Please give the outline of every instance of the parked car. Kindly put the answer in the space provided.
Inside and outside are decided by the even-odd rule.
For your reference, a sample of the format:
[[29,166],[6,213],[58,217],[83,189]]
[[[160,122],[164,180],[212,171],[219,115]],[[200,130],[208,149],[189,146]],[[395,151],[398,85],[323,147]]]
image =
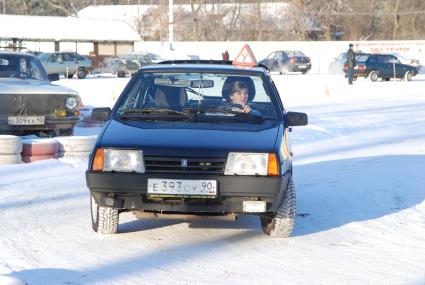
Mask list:
[[48,74],[52,74],[56,73],[58,74],[62,74],[68,78],[72,78],[76,74],[79,79],[85,78],[87,74],[89,74],[92,68],[92,61],[88,58],[84,56],[74,52],[50,52],[48,53],[41,53],[38,57],[42,64]]
[[124,77],[129,74],[132,75],[138,71],[142,66],[148,65],[155,64],[163,60],[160,56],[154,53],[146,52],[130,52],[121,55],[117,58],[113,59],[111,63],[112,71],[115,75],[116,73],[118,77]]
[[[120,213],[131,211],[139,218],[172,217],[178,218],[182,215],[192,215],[225,218],[232,218],[238,215],[259,215],[264,233],[271,236],[286,237],[290,235],[295,221],[295,190],[292,178],[292,155],[290,139],[292,126],[307,125],[306,113],[289,112],[284,109],[281,99],[268,71],[261,67],[244,68],[232,65],[227,61],[200,60],[191,62],[185,61],[166,61],[160,64],[142,67],[131,79],[113,108],[95,108],[92,113],[93,120],[106,120],[89,160],[89,168],[86,172],[86,180],[91,196],[92,227],[94,231],[104,234],[117,233]],[[249,103],[244,106],[230,103],[231,92],[235,92],[234,84],[238,80]],[[247,106],[252,110],[248,113]]]
[[258,63],[265,65],[270,71],[276,71],[282,74],[286,74],[289,72],[301,72],[304,74],[308,72],[311,68],[311,62],[310,58],[300,51],[275,51],[270,53],[266,58]]
[[[354,78],[361,77],[369,78],[372,81],[377,81],[380,77],[384,80],[388,81],[392,78],[404,79],[409,82],[413,76],[417,75],[418,71],[416,67],[409,65],[404,64],[399,61],[394,55],[388,54],[364,54],[356,57],[356,63],[353,74]],[[345,75],[347,76],[348,67],[345,63],[344,68]]]
[[33,55],[29,53],[19,52],[8,52],[0,51],[0,133],[20,135],[33,134],[47,136],[72,135],[74,126],[79,120],[79,108],[80,98],[77,92],[67,88],[51,84],[50,81],[59,80],[59,74],[53,74],[47,75],[40,61]]

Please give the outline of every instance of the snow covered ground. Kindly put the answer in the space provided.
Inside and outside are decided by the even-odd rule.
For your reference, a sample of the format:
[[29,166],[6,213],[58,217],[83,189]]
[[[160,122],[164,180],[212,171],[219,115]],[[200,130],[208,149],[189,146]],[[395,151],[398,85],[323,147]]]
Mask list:
[[[425,75],[416,76],[412,82],[395,81],[374,83],[360,79],[351,87],[341,75],[307,75],[291,74],[286,76],[274,75],[275,80],[287,110],[308,112],[309,126],[296,127],[292,133],[295,158],[294,176],[297,193],[297,219],[292,237],[285,239],[271,239],[263,234],[257,217],[243,216],[235,222],[215,221],[136,220],[131,214],[120,215],[119,235],[98,235],[92,231],[90,222],[89,195],[84,176],[88,161],[66,158],[19,165],[0,165],[0,274],[25,280],[29,285],[68,284],[380,284],[425,284]],[[63,79],[58,83],[78,90],[87,106],[111,106],[129,79],[98,75],[83,80]],[[76,135],[92,135],[99,133],[100,128],[76,128]]]

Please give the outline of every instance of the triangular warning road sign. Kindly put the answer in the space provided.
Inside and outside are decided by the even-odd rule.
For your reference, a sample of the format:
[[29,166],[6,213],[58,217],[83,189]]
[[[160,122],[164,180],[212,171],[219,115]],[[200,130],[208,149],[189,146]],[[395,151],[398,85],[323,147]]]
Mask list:
[[236,58],[233,60],[232,64],[235,65],[241,66],[252,67],[257,66],[257,61],[249,45],[247,44],[245,44]]

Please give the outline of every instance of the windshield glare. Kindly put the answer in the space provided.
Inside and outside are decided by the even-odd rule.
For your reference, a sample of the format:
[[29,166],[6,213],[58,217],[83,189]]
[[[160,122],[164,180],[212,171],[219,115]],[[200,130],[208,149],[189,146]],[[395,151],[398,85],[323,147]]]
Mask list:
[[127,91],[124,99],[120,101],[120,105],[115,110],[115,116],[131,115],[140,117],[155,114],[156,118],[175,116],[179,114],[191,115],[200,118],[218,118],[232,120],[232,117],[238,117],[239,113],[248,115],[239,117],[249,120],[249,114],[266,119],[272,119],[276,118],[273,104],[260,76],[252,75],[241,75],[217,73],[143,73],[138,75],[135,81]]
[[47,76],[41,66],[38,60],[34,57],[15,54],[2,54],[0,57],[0,78],[10,78],[31,79],[47,81]]

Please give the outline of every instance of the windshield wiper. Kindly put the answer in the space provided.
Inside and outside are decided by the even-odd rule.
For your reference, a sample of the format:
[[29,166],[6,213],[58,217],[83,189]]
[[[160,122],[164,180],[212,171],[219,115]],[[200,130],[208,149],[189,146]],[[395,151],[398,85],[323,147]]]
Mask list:
[[160,116],[155,116],[156,115],[171,115],[175,118],[175,115],[180,116],[182,116],[186,118],[192,118],[192,115],[185,112],[164,108],[159,109],[157,108],[147,108],[145,109],[126,109],[121,112],[121,113],[117,116],[121,118],[124,117],[138,117],[146,115],[151,116],[149,115],[154,115],[156,118],[160,118]]

